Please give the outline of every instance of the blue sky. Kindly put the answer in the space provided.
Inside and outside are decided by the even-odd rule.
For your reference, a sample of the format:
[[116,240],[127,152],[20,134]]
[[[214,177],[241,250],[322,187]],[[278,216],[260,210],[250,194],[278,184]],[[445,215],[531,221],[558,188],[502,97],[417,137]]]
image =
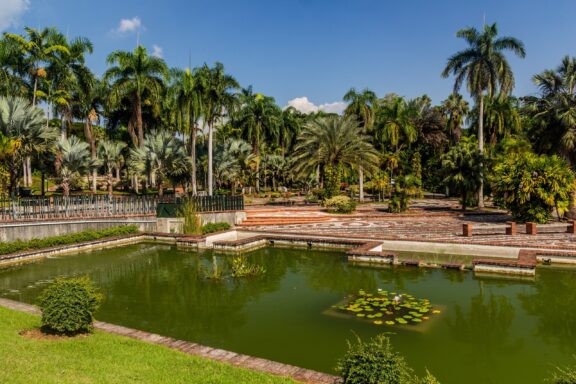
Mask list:
[[87,62],[97,74],[106,70],[105,57],[112,49],[130,50],[135,47],[137,39],[152,52],[160,53],[170,66],[193,66],[220,61],[244,86],[253,85],[255,91],[272,95],[282,107],[291,100],[303,108],[313,108],[319,105],[337,110],[343,94],[351,87],[361,88],[368,87],[381,96],[393,92],[411,98],[427,93],[438,104],[452,90],[452,79],[441,79],[440,74],[449,56],[466,45],[454,36],[458,29],[469,26],[481,28],[483,21],[498,23],[501,35],[510,35],[520,39],[526,44],[527,56],[524,60],[510,58],[517,82],[515,94],[522,95],[536,93],[530,78],[536,73],[556,66],[565,54],[576,55],[576,22],[576,0],[473,1],[407,0],[402,1],[374,0],[208,0],[201,1],[91,0],[0,0],[0,31],[21,32],[23,26],[39,27],[54,26],[72,36],[85,36],[93,41],[96,50]]

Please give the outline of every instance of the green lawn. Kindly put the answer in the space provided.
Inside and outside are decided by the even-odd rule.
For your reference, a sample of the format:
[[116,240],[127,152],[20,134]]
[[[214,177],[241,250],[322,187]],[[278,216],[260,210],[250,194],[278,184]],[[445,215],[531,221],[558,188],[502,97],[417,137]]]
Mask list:
[[0,376],[0,383],[136,383],[234,383],[295,383],[290,380],[274,376],[254,372],[192,356],[163,347],[97,331],[91,336],[64,340],[33,340],[20,336],[17,332],[39,326],[39,317],[10,310],[0,307]]

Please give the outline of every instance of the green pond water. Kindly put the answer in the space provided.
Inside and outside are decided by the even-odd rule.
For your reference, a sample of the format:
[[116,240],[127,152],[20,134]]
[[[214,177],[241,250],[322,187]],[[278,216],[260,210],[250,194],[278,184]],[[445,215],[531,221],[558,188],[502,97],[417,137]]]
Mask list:
[[[546,268],[539,269],[535,280],[522,280],[494,277],[479,278],[468,272],[408,267],[371,267],[349,264],[342,252],[273,248],[267,248],[248,253],[249,260],[265,266],[266,274],[261,277],[218,281],[204,279],[205,271],[215,263],[225,270],[232,256],[180,249],[167,245],[146,243],[113,249],[44,259],[37,262],[0,269],[0,296],[31,303],[50,281],[59,276],[90,275],[107,297],[96,318],[109,322],[331,373],[336,360],[346,349],[346,340],[358,335],[364,338],[388,331],[395,347],[420,374],[427,368],[444,383],[540,383],[557,365],[576,364],[576,271]],[[331,316],[325,312],[345,297],[360,290],[373,291],[379,289],[404,292],[429,300],[443,312],[415,327],[401,328],[383,325],[379,326],[353,318]]]

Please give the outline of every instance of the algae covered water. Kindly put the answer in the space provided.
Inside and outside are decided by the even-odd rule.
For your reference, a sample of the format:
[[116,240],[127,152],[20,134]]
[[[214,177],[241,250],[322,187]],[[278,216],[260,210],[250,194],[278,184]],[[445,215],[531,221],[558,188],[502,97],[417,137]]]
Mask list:
[[[180,249],[167,245],[146,243],[112,249],[50,258],[27,264],[0,269],[0,296],[32,303],[44,287],[57,277],[89,275],[106,295],[97,319],[234,351],[332,373],[336,360],[346,351],[346,341],[358,336],[365,338],[384,332],[388,333],[394,346],[421,375],[426,367],[444,383],[540,383],[557,365],[576,364],[576,270],[538,268],[536,280],[522,280],[498,277],[476,277],[470,272],[404,267],[372,267],[349,264],[341,252],[278,248],[266,248],[248,253],[247,260],[264,266],[266,273],[257,277],[215,280],[205,278],[215,268],[226,272],[232,256]],[[375,292],[379,289],[409,294],[421,299],[427,299],[442,312],[422,325],[400,327],[375,324],[348,316],[334,316],[330,309],[346,297],[360,291]]]

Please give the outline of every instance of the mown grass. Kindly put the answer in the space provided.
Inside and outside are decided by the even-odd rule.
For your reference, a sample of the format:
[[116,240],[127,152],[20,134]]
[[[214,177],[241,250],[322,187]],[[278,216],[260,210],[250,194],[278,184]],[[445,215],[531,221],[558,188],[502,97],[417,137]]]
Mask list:
[[17,334],[22,330],[40,326],[39,316],[17,312],[0,307],[0,376],[0,383],[22,384],[35,383],[56,383],[60,384],[73,383],[147,383],[236,384],[240,383],[255,384],[286,384],[295,382],[288,379],[247,370],[189,355],[164,347],[98,331],[89,336],[58,340],[39,340],[26,338]]

